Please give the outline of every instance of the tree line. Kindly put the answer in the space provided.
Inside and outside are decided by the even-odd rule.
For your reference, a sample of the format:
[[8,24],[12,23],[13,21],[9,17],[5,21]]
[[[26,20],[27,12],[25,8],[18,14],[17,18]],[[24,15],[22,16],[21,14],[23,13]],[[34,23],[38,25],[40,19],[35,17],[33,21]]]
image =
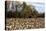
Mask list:
[[[45,13],[38,13],[38,12],[33,5],[27,5],[26,2],[23,2],[23,4],[20,4],[19,2],[17,3],[18,5],[15,5],[16,2],[14,4],[12,4],[13,6],[12,7],[13,7],[13,9],[15,9],[15,11],[12,10],[10,11],[10,10],[8,11],[8,9],[9,7],[7,5],[9,5],[7,4],[7,1],[5,2],[5,12],[6,12],[6,16],[7,18],[37,18],[40,17],[40,18],[44,18],[45,17]],[[19,4],[20,4],[20,5]],[[7,7],[8,7],[8,8]],[[15,8],[14,8],[15,7]],[[18,9],[19,8],[19,9]]]

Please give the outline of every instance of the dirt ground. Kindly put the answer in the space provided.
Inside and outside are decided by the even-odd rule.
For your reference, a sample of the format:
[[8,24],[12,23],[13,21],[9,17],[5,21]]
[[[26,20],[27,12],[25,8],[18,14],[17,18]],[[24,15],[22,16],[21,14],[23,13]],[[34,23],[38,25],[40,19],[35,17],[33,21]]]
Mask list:
[[45,26],[45,18],[24,18],[26,19],[22,18],[7,18],[6,21],[6,27],[5,25],[6,30],[14,30],[25,29],[35,29],[44,28]]

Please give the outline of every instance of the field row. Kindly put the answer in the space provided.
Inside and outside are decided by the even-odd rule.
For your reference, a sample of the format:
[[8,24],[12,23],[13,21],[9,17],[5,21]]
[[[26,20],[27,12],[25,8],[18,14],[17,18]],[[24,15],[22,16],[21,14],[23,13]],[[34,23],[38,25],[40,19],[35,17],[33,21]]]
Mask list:
[[22,29],[31,29],[40,28],[44,28],[45,27],[45,23],[44,25],[45,21],[44,20],[46,19],[42,18],[24,18],[26,19],[22,18],[7,18],[6,21],[6,30],[11,30]]

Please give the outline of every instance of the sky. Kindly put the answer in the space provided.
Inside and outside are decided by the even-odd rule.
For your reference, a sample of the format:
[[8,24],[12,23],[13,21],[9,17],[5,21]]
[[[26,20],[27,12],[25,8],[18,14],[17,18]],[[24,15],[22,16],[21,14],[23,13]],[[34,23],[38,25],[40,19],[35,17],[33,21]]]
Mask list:
[[43,4],[37,4],[35,3],[33,4],[38,12],[45,12],[44,8],[45,10],[44,6],[44,2]]
[[44,8],[45,3],[44,5],[44,0],[30,0],[26,1],[26,2],[35,6],[36,10],[40,13],[46,12],[45,11],[45,6]]

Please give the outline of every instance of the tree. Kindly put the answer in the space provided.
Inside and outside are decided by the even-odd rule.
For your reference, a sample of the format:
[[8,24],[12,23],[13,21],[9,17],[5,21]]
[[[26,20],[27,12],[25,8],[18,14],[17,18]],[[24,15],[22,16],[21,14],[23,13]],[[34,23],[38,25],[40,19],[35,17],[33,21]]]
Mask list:
[[[12,5],[13,8],[11,9],[14,9],[7,12],[5,13],[7,13],[7,17],[11,17],[18,18],[32,18],[33,17],[34,18],[41,16],[39,17],[44,17],[44,13],[40,15],[33,5],[27,5],[26,2],[23,2],[23,4],[21,4],[18,2],[13,2]],[[19,8],[19,9],[18,10],[18,8]],[[21,8],[23,9],[20,9]],[[15,11],[14,12],[14,10],[15,10]],[[38,15],[39,15],[39,16],[38,16]]]
[[23,8],[21,14],[22,12],[22,17],[28,18],[29,16],[32,12],[32,11],[31,7],[24,2],[23,3]]
[[45,17],[45,13],[40,13],[39,12],[38,17],[43,18]]
[[38,13],[38,10],[37,12],[35,8],[33,12],[32,11],[32,16],[30,17],[37,17]]

